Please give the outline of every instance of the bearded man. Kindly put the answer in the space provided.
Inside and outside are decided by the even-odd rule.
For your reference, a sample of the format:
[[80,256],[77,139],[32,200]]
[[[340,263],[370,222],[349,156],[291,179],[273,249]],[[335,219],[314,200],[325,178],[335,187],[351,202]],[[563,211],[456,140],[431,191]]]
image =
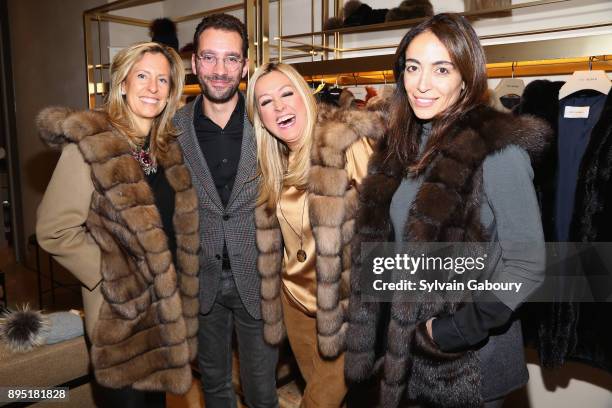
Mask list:
[[255,239],[254,211],[258,188],[256,145],[252,127],[245,114],[244,96],[238,91],[240,81],[248,72],[247,57],[248,41],[245,27],[240,20],[228,14],[215,14],[204,18],[196,28],[191,64],[201,86],[202,94],[176,114],[174,122],[180,133],[179,140],[198,195],[201,235],[199,290],[200,312],[199,316],[198,357],[206,408],[236,408],[236,397],[232,385],[232,337],[235,329],[240,359],[240,371],[241,383],[247,407],[278,407],[275,377],[275,370],[278,358],[276,349],[264,342],[260,306],[260,279],[256,268],[257,254]]

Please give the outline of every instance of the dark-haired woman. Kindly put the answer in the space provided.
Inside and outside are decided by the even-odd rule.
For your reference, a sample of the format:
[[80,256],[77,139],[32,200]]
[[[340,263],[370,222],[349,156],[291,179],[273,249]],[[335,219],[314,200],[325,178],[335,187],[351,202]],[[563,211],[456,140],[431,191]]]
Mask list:
[[[357,382],[367,378],[376,365],[377,338],[384,337],[380,399],[384,407],[396,407],[403,398],[431,407],[498,407],[509,392],[524,385],[528,377],[523,354],[520,326],[513,316],[514,311],[542,281],[545,257],[539,210],[532,182],[531,156],[537,156],[544,146],[549,130],[545,124],[533,118],[518,118],[494,111],[483,104],[487,87],[485,57],[476,33],[462,16],[440,13],[406,33],[396,52],[395,72],[397,87],[390,105],[389,130],[370,160],[368,176],[363,180],[356,229],[357,242],[387,241],[391,235],[398,242],[483,242],[488,249],[487,276],[478,277],[494,282],[522,283],[519,294],[501,291],[480,293],[440,294],[443,301],[391,302],[389,313],[383,313],[381,304],[361,302],[359,259],[352,274],[345,368],[347,381]],[[375,332],[384,326],[385,337]],[[474,302],[463,302],[474,295]]]

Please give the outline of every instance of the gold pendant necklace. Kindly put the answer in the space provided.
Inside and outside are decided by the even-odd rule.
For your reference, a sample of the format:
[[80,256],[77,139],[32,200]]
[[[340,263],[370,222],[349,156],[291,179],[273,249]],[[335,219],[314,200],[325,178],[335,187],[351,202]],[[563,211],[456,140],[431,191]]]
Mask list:
[[297,253],[297,258],[299,262],[305,262],[307,258],[306,252],[302,249],[300,248]]
[[307,257],[306,253],[303,249],[303,221],[305,209],[305,205],[307,197],[307,191],[304,195],[302,213],[301,220],[301,224],[300,235],[297,232],[289,222],[284,213],[281,204],[281,197],[279,194],[278,204],[282,217],[293,232],[300,240],[300,248],[297,252],[296,256],[298,261],[302,263],[306,261]]

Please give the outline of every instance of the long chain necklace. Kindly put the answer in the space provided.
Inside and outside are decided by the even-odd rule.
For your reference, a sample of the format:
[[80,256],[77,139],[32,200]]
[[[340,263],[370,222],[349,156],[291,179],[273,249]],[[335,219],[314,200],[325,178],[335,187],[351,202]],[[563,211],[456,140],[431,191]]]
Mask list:
[[137,145],[132,151],[131,153],[134,158],[140,165],[146,175],[156,173],[157,169],[157,164],[155,160],[151,155],[150,150],[150,144],[148,139],[142,147]]
[[307,197],[307,193],[304,194],[302,213],[301,220],[301,226],[300,233],[298,234],[286,217],[283,211],[281,204],[281,199],[279,194],[278,206],[280,210],[282,216],[287,224],[293,232],[299,239],[300,243],[300,248],[297,252],[297,260],[302,263],[306,261],[307,257],[306,253],[303,249],[303,221],[305,209],[305,205]]

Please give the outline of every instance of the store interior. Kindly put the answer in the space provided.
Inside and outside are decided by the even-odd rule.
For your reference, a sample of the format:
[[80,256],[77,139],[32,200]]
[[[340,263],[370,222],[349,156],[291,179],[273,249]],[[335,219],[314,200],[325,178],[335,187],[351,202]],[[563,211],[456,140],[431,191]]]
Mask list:
[[[341,94],[348,90],[359,103],[394,88],[393,63],[395,48],[408,29],[434,13],[449,12],[463,13],[472,23],[486,52],[490,105],[502,111],[511,112],[532,82],[544,80],[565,82],[569,93],[587,83],[608,94],[612,75],[612,1],[601,0],[429,0],[410,8],[405,0],[364,0],[347,4],[341,0],[208,0],[204,2],[192,0],[44,0],[0,0],[0,64],[2,71],[0,84],[0,305],[12,309],[27,307],[47,313],[82,309],[79,283],[38,246],[35,235],[36,211],[60,153],[47,148],[39,138],[34,121],[37,112],[49,105],[68,106],[75,109],[94,109],[102,104],[108,89],[110,61],[119,50],[135,42],[151,40],[150,22],[163,16],[176,22],[178,49],[187,69],[184,102],[201,92],[191,71],[192,37],[196,25],[204,16],[217,12],[230,13],[246,23],[249,33],[249,74],[264,62],[275,61],[293,64],[317,93],[338,103]],[[568,361],[559,368],[542,368],[536,349],[525,347],[530,379],[528,384],[508,397],[503,407],[567,407],[612,408],[612,372],[585,361]],[[65,385],[74,390],[72,399],[60,406],[92,406],[86,347],[82,336],[51,346],[43,346],[16,357],[5,349],[0,349],[0,386],[25,383],[38,386]],[[299,407],[302,383],[288,347],[284,347],[277,375],[281,407]],[[196,366],[193,389],[185,396],[166,395],[166,407],[203,407]],[[239,378],[235,376],[235,388],[240,391]]]

